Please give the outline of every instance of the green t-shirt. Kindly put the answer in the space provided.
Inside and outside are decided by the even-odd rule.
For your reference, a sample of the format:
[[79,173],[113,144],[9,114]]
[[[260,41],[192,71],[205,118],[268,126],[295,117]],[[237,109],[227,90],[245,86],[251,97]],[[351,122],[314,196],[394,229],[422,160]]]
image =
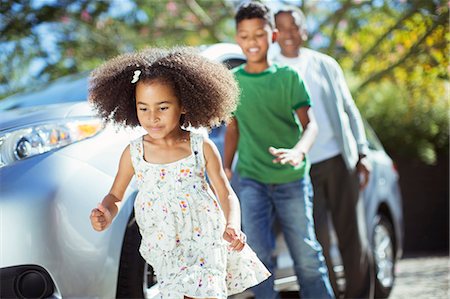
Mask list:
[[274,156],[270,154],[268,150],[270,146],[277,148],[291,148],[295,146],[302,134],[302,127],[295,112],[299,107],[311,105],[309,95],[301,78],[297,71],[288,66],[281,66],[274,64],[262,72],[255,74],[244,71],[245,64],[232,70],[241,90],[240,101],[235,114],[238,123],[239,133],[238,150],[239,156],[237,169],[241,177],[250,178],[266,184],[277,184],[288,183],[300,179],[309,171],[310,165],[307,158],[299,165],[295,167],[289,164],[283,165],[279,163],[273,163]]

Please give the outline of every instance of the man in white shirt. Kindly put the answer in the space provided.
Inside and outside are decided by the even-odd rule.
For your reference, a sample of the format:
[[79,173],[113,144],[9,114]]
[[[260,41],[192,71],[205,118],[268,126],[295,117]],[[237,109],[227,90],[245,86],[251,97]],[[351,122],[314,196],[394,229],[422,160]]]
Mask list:
[[301,46],[308,39],[305,27],[305,18],[301,10],[295,7],[289,7],[278,12],[275,16],[276,26],[279,32],[277,40],[282,51],[273,58],[278,63],[297,67],[310,92],[314,112],[319,128],[319,133],[309,153],[311,164],[311,177],[314,189],[314,218],[317,237],[322,246],[329,271],[330,279],[337,299],[339,292],[331,262],[328,212],[336,232],[343,262],[346,281],[345,298],[373,298],[374,290],[374,274],[372,256],[365,227],[364,212],[358,209],[359,191],[367,185],[370,169],[370,165],[366,157],[368,144],[360,114],[353,100],[345,80],[342,70],[336,61],[329,56]]

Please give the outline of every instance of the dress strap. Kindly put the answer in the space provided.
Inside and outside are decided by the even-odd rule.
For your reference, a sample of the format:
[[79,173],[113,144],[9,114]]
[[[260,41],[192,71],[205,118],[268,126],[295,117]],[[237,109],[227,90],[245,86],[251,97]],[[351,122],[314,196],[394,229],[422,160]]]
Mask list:
[[143,136],[140,136],[140,137],[130,141],[130,153],[133,166],[135,170],[138,169],[138,166],[143,157],[143,144],[142,139],[143,141]]
[[204,164],[204,160],[203,147],[204,136],[202,134],[196,133],[195,133],[191,131],[190,135],[191,141],[191,149],[193,154],[194,154],[196,161],[202,165]]

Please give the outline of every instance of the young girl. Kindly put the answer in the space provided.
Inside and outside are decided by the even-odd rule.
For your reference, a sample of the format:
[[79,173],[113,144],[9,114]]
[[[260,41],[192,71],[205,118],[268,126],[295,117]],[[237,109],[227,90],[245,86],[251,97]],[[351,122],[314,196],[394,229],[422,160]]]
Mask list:
[[[117,175],[109,193],[98,207],[92,210],[90,217],[93,228],[98,231],[106,230],[118,212],[117,204],[122,198],[131,179],[135,174],[139,191],[134,204],[136,220],[142,236],[140,252],[146,261],[152,265],[157,275],[162,298],[225,298],[229,295],[240,292],[265,280],[270,274],[246,243],[246,238],[241,229],[240,208],[238,200],[227,179],[221,164],[220,154],[212,141],[200,134],[189,131],[187,127],[213,127],[228,119],[237,106],[238,89],[231,73],[221,64],[209,61],[188,48],[177,48],[172,50],[154,49],[118,56],[92,72],[90,80],[89,98],[103,119],[127,126],[141,126],[148,134],[130,142],[122,154]],[[206,178],[206,172],[212,187],[212,191]]]

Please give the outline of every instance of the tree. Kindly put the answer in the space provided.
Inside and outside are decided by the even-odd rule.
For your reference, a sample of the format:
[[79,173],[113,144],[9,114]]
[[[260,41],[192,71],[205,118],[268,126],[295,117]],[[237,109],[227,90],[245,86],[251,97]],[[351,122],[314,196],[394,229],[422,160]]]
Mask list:
[[229,22],[233,12],[233,7],[230,1],[188,0],[166,1],[150,0],[109,1],[87,0],[70,0],[50,1],[39,4],[31,0],[5,0],[0,7],[2,18],[0,22],[0,62],[2,66],[0,73],[0,98],[33,85],[51,80],[66,74],[92,69],[105,60],[115,55],[153,45],[162,46],[170,46],[178,44],[195,46],[204,43],[213,43],[231,36]]
[[328,42],[323,44],[321,50],[338,59],[350,81],[352,93],[362,113],[372,125],[389,152],[418,158],[429,164],[436,163],[438,154],[448,154],[449,118],[448,112],[449,104],[448,91],[449,85],[447,68],[449,64],[448,57],[449,49],[448,17],[449,13],[447,2],[418,0],[408,1],[362,1],[347,0],[336,3],[331,9],[335,13],[330,13],[330,8],[317,1],[305,1],[303,8],[313,14],[320,22],[310,37],[313,42],[319,36],[327,37]]
[[[310,31],[310,46],[335,57],[344,68],[357,104],[364,115],[373,126],[389,152],[395,152],[418,158],[429,163],[435,163],[438,153],[448,153],[448,59],[449,47],[448,18],[448,6],[445,0],[343,0],[336,1],[320,0],[290,1],[286,4],[298,3],[305,12],[312,27]],[[0,98],[35,84],[48,81],[64,75],[91,69],[112,56],[149,46],[195,45],[231,40],[234,33],[234,23],[232,19],[237,0],[114,0],[108,1],[84,0],[35,1],[31,0],[3,0],[0,5],[0,66]]]

